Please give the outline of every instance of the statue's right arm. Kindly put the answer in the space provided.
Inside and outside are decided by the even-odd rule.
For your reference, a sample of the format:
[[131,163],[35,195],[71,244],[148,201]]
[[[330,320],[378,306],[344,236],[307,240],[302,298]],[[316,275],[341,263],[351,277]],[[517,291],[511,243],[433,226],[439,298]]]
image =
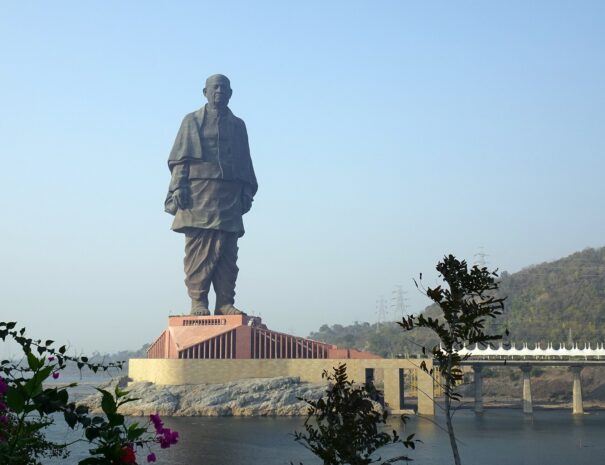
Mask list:
[[185,116],[182,122],[169,157],[168,165],[171,171],[171,179],[167,203],[173,202],[172,208],[169,208],[169,213],[173,214],[179,209],[185,209],[190,208],[192,202],[191,200],[189,178],[189,153],[191,149],[191,145],[196,142],[194,135],[197,131],[197,127],[192,113]]
[[172,172],[171,187],[173,191],[173,197],[178,208],[181,209],[186,209],[191,207],[191,197],[189,183],[189,163],[187,162],[177,164],[173,167]]

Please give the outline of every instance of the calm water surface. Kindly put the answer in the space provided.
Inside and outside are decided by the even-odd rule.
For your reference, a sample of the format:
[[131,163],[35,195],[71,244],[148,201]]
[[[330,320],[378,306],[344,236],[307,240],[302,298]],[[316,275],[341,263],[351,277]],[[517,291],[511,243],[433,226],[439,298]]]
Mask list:
[[[477,417],[471,410],[461,410],[456,415],[454,424],[460,440],[460,452],[464,465],[588,465],[605,463],[605,411],[574,417],[569,410],[546,410],[534,412],[533,416],[525,417],[520,410],[492,409]],[[320,465],[319,461],[303,447],[293,441],[291,432],[302,429],[302,418],[212,418],[204,417],[184,418],[164,418],[166,426],[180,432],[181,443],[171,449],[156,451],[159,465],[287,465],[291,461],[308,465]],[[417,465],[441,465],[453,463],[446,433],[442,429],[444,422],[442,417],[437,416],[435,422],[412,416],[404,430],[395,418],[390,425],[406,434],[414,433],[424,442],[414,451],[407,451]],[[84,456],[86,449],[83,445],[72,454],[68,462],[47,462],[52,463],[75,463]],[[61,439],[64,430],[55,429],[52,435]],[[386,448],[383,457],[392,456],[397,452]],[[144,458],[138,463],[145,464]]]

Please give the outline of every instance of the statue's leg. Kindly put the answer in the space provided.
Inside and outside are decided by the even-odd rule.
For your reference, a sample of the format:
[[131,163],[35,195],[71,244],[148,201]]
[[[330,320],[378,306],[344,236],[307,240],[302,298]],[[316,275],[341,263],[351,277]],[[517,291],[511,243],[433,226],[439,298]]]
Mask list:
[[237,266],[238,246],[237,245],[238,237],[237,233],[225,232],[221,232],[221,240],[219,258],[213,275],[212,282],[216,295],[216,305],[215,314],[242,314],[243,312],[234,307],[235,289],[236,281],[239,269]]
[[208,306],[208,295],[213,274],[219,258],[218,249],[218,231],[201,229],[193,229],[186,233],[185,258],[184,257],[185,281],[189,295],[192,301],[191,313],[198,315],[211,315]]

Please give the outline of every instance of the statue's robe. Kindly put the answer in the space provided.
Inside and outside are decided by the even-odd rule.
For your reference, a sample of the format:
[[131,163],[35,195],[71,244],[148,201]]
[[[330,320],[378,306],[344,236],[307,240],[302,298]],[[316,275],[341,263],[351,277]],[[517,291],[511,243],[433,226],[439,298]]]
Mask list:
[[[258,187],[250,155],[247,133],[245,123],[227,108],[222,115],[221,127],[224,133],[219,142],[219,157],[209,157],[203,149],[202,134],[204,122],[208,111],[204,105],[200,110],[186,115],[182,123],[169,157],[168,164],[172,175],[164,210],[175,216],[172,229],[178,232],[187,232],[190,228],[223,230],[229,232],[237,232],[240,237],[244,232],[242,218],[242,196],[253,199]],[[183,210],[177,208],[173,198],[174,191],[185,184],[191,189],[192,204],[191,208]]]

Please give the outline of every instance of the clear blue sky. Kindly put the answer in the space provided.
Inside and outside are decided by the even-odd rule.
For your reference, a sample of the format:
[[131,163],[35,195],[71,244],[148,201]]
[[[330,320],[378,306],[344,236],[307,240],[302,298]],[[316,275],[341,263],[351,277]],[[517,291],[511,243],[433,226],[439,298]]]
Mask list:
[[171,217],[162,211],[169,176],[166,160],[183,115],[201,106],[204,78],[218,72],[230,76],[234,93],[230,108],[246,121],[260,189],[252,210],[245,218],[247,234],[241,239],[237,304],[246,311],[261,315],[270,328],[303,335],[323,324],[375,321],[376,299],[403,284],[410,311],[419,312],[427,303],[411,282],[422,271],[433,285],[435,264],[446,252],[472,261],[482,246],[490,266],[511,271],[605,243],[605,157],[605,2],[558,2],[554,1],[362,2],[350,1],[196,2],[4,2],[0,11],[0,145],[1,149],[0,320],[19,320],[36,336],[69,342],[76,351],[111,351],[138,347],[160,335],[168,314],[188,311],[182,268],[184,237],[169,230]]

